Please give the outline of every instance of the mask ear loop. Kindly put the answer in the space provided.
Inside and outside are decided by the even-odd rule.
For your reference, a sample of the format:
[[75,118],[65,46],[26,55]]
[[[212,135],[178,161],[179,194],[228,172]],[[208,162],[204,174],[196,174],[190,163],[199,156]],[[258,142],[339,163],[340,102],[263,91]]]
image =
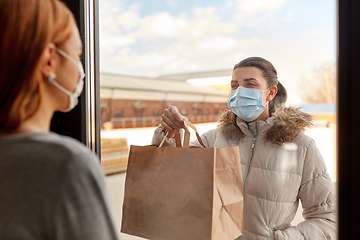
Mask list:
[[56,48],[56,50],[58,53],[72,62],[77,66],[80,74],[80,81],[84,79],[86,75],[85,74],[83,66],[81,62],[82,61],[77,61],[71,56],[64,51],[58,48]]
[[56,48],[56,50],[58,53],[72,62],[76,65],[78,65],[78,62],[71,56],[64,51],[58,48]]
[[[269,109],[269,107],[270,101],[268,101],[263,105]],[[274,84],[273,86],[271,86],[268,88],[262,91],[264,92],[268,90],[272,87],[275,86]],[[269,106],[266,106],[267,105]]]
[[51,73],[48,78],[49,82],[54,85],[59,89],[68,95],[71,95],[72,93],[63,87],[55,81],[56,79],[56,75],[53,73]]

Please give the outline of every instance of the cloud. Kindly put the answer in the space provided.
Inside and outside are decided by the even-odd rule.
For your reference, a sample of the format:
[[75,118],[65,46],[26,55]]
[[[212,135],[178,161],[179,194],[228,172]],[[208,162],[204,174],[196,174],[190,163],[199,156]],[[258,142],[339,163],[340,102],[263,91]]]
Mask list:
[[164,12],[156,16],[152,24],[152,28],[158,33],[164,36],[171,36],[175,34],[178,30],[183,29],[187,27],[187,22],[184,20],[175,18],[170,16],[169,13]]
[[118,71],[123,74],[151,76],[155,77],[159,75],[164,74],[187,72],[203,70],[211,70],[231,68],[234,64],[238,62],[246,55],[250,54],[253,49],[259,48],[266,43],[262,39],[252,38],[246,39],[229,39],[231,40],[221,39],[225,42],[231,42],[231,46],[229,46],[225,49],[212,50],[199,48],[199,44],[206,42],[206,38],[202,38],[194,43],[192,39],[184,39],[165,45],[158,49],[145,51],[144,53],[133,53],[129,47],[112,52],[111,57],[102,56],[101,61],[102,62],[101,69],[102,72],[111,72]]
[[294,14],[291,12],[287,12],[287,14],[281,19],[285,22],[290,23],[295,21],[296,20]]
[[234,39],[228,38],[223,38],[219,37],[208,41],[206,41],[200,44],[200,48],[206,50],[222,50],[227,49],[235,45],[236,41]]
[[178,7],[178,2],[175,0],[165,0],[166,4],[171,7]]
[[272,1],[266,0],[228,0],[227,5],[231,7],[237,9],[233,16],[233,20],[244,26],[260,27],[265,24],[277,24],[284,19],[279,19],[275,17],[275,13],[281,9],[285,4],[287,0],[270,0]]
[[132,11],[128,11],[120,14],[116,17],[116,21],[120,27],[126,31],[129,31],[138,26],[140,26],[142,21],[140,17],[137,12]]
[[[110,28],[101,29],[100,35],[101,51],[101,72],[115,72],[140,75],[155,76],[167,73],[197,71],[200,69],[223,69],[233,66],[246,51],[264,43],[261,39],[251,36],[242,35],[239,39],[233,37],[238,31],[238,23],[235,21],[222,21],[220,11],[214,6],[202,7],[194,7],[190,13],[179,14],[178,17],[167,12],[163,12],[152,15],[140,16],[139,4],[134,4],[131,10],[118,7],[116,18],[112,19],[106,16],[108,21],[114,21],[116,24],[108,22],[121,29],[113,34]],[[141,44],[152,41],[153,45],[145,47]],[[107,23],[102,20],[103,26]],[[117,9],[116,4],[112,8]]]
[[195,7],[193,8],[193,12],[195,19],[198,19],[212,17],[217,15],[216,8],[214,7],[211,6],[207,7]]
[[285,1],[286,0],[270,0],[272,1],[266,0],[241,0],[239,4],[239,12],[245,12],[249,14],[256,14],[260,12],[270,12],[275,11],[282,7],[284,5]]
[[133,44],[136,41],[135,38],[129,37],[119,37],[117,38],[103,38],[100,40],[100,44],[105,46],[110,45],[125,46]]
[[[306,16],[305,12],[289,7],[293,1],[277,0],[228,0],[216,6],[194,7],[183,12],[179,11],[175,14],[171,11],[156,12],[142,16],[142,4],[131,1],[133,5],[125,6],[128,1],[108,0],[100,0],[100,63],[101,72],[117,73],[131,75],[150,76],[197,71],[202,71],[233,68],[234,64],[249,56],[261,56],[271,61],[277,69],[281,80],[289,90],[291,97],[296,90],[293,83],[305,73],[312,70],[313,66],[335,59],[335,28],[325,27],[326,21],[318,25],[319,16]],[[166,4],[172,4],[170,0]]]
[[124,33],[124,31],[128,31],[137,26],[141,25],[141,19],[138,14],[139,10],[141,7],[141,3],[138,2],[126,7],[123,1],[113,0],[105,0],[100,2],[99,7],[99,16],[100,34],[109,35],[113,37],[117,35],[120,35]]
[[174,54],[168,55],[150,54],[145,54],[140,58],[140,62],[149,66],[151,66],[163,64],[171,60],[176,58],[176,55]]

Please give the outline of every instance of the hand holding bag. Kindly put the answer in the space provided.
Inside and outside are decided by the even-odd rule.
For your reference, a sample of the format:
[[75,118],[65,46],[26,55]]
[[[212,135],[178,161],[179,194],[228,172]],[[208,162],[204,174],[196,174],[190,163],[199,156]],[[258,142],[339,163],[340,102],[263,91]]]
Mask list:
[[243,215],[243,181],[241,173],[239,147],[215,148],[189,148],[190,134],[187,127],[195,129],[199,142],[202,143],[201,139],[194,126],[190,122],[185,121],[184,145],[182,148],[179,134],[176,138],[177,147],[131,146],[130,150],[125,187],[122,225],[121,232],[153,240],[233,240],[241,235]]

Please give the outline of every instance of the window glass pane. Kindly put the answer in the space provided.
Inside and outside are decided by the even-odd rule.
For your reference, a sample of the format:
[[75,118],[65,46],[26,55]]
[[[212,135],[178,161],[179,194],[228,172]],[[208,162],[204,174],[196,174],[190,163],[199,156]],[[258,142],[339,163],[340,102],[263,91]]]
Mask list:
[[[107,178],[111,194],[116,224],[120,226],[121,219],[123,186],[125,177],[126,157],[130,145],[150,145],[155,126],[159,126],[163,110],[171,106],[176,106],[181,114],[188,117],[197,127],[201,134],[217,126],[216,122],[227,106],[232,70],[235,64],[245,58],[252,56],[260,56],[270,61],[276,68],[279,80],[285,87],[288,93],[288,98],[286,106],[299,107],[314,118],[314,127],[304,133],[313,138],[323,158],[332,181],[336,182],[335,156],[336,122],[335,89],[336,34],[335,1],[321,0],[278,0],[274,1],[258,0],[228,0],[224,1],[206,0],[159,0],[155,1],[135,0],[101,0],[100,4],[100,40],[101,132],[102,144],[102,165],[109,174]],[[303,221],[300,210],[292,224]],[[138,239],[125,234],[122,239]],[[115,150],[112,146],[118,146]]]

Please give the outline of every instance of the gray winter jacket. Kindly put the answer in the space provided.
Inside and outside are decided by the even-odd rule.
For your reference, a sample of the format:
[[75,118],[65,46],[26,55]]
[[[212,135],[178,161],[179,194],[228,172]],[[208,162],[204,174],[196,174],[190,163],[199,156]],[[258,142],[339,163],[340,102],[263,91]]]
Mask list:
[[[324,162],[313,140],[302,132],[311,125],[311,116],[293,108],[282,108],[265,121],[259,121],[248,124],[239,118],[229,110],[224,113],[217,128],[204,133],[201,137],[206,147],[213,147],[217,148],[233,146],[239,146],[241,159],[242,173],[244,180],[244,206],[243,215],[244,219],[242,240],[266,240],[270,239],[283,240],[287,239],[296,240],[312,239],[316,240],[336,238],[335,219],[336,204],[334,187],[328,173]],[[296,226],[290,224],[294,218],[300,200],[303,207],[303,216],[305,220]],[[160,125],[155,131],[153,144],[158,145],[163,135],[163,130]],[[174,140],[167,138],[166,146],[174,146]],[[196,139],[191,145],[201,146]]]

